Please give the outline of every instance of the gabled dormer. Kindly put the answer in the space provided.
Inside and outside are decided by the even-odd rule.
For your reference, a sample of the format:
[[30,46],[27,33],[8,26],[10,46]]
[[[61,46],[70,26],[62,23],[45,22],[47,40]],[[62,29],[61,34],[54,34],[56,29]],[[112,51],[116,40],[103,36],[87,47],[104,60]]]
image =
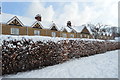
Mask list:
[[58,31],[58,29],[55,23],[53,23],[50,29],[51,30]]
[[86,26],[85,26],[81,32],[81,33],[86,34],[90,34],[90,33]]
[[71,32],[72,33],[77,33],[73,28]]
[[67,32],[67,31],[64,27],[63,32]]
[[22,22],[16,17],[18,16],[15,16],[7,22],[8,25],[12,25],[19,26],[24,26]]
[[31,26],[34,28],[36,28],[43,29],[43,28],[40,22],[38,21],[37,21]]

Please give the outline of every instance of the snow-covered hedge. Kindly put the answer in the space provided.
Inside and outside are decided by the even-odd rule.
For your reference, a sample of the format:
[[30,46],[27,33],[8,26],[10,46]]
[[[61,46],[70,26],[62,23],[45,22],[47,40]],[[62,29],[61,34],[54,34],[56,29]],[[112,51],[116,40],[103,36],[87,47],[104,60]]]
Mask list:
[[118,42],[100,41],[93,41],[75,40],[61,40],[56,42],[50,41],[45,42],[43,41],[38,41],[34,42],[33,40],[29,39],[13,40],[13,39],[8,41],[4,40],[2,43],[2,72],[3,76],[5,74],[17,73],[18,72],[24,71],[41,68],[48,66],[54,65],[57,64],[62,63],[69,60],[70,59],[74,58],[78,58],[86,56],[90,56],[91,55],[103,53],[107,51],[113,50],[120,49],[120,46],[117,45],[119,44]]

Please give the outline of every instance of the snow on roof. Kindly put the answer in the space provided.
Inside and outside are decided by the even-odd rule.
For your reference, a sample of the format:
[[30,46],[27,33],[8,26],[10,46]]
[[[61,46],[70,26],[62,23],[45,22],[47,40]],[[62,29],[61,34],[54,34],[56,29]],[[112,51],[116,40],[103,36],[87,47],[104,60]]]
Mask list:
[[57,29],[60,30],[61,29],[60,25],[54,23],[51,21],[52,22],[48,21],[38,21],[35,19],[33,19],[21,16],[14,15],[10,14],[2,13],[2,18],[1,22],[5,24],[9,22],[10,20],[16,16],[22,23],[24,26],[31,27],[37,23],[38,23],[43,26],[42,27],[42,28],[47,29],[49,29],[55,24]]
[[5,24],[11,20],[12,18],[16,16],[24,25],[25,26],[32,26],[32,24],[37,20],[34,20],[30,18],[19,16],[10,14],[2,13],[2,23],[6,23]]
[[37,22],[42,28],[43,29],[44,28],[40,22],[41,21],[36,21],[32,26],[33,28],[35,24],[36,26]]
[[[84,29],[85,26],[82,25],[82,26],[71,26],[71,28],[67,27],[67,26],[64,26],[60,24],[53,23],[52,21],[50,22],[50,21],[41,21],[40,22],[35,19],[31,19],[31,18],[23,17],[23,16],[17,16],[18,15],[6,14],[6,13],[2,13],[2,20],[1,21],[2,23],[5,23],[5,24],[8,23],[12,19],[13,20],[13,19],[15,17],[15,18],[18,18],[19,22],[21,22],[21,24],[23,24],[23,26],[32,27],[35,23],[38,23],[41,24],[44,29],[50,29],[55,24],[56,27],[59,31],[63,31],[65,29],[67,30],[67,32],[72,32],[72,30],[75,30],[76,32],[78,32],[78,33],[81,32]],[[90,28],[87,28],[91,34],[91,31]],[[16,16],[16,17],[15,16]]]
[[0,22],[5,23],[6,23],[16,15],[14,15],[3,13],[1,14],[2,21]]
[[[5,24],[14,17],[16,16],[24,25],[25,26],[31,27],[37,20],[35,19],[33,19],[21,16],[14,15],[10,14],[2,13],[2,23],[6,23]],[[53,24],[51,20],[51,22],[46,21],[42,21],[40,22],[44,28],[49,29],[52,25]]]
[[71,32],[72,30],[72,29],[66,26],[64,28],[68,31],[66,32]]
[[83,30],[85,26],[73,26],[72,28],[77,32],[79,33]]
[[46,21],[42,21],[40,22],[45,29],[50,29],[50,27],[54,24],[51,22]]
[[67,31],[67,32],[71,32],[73,30],[72,27],[70,28],[67,26],[62,26],[61,29],[62,32],[65,28]]
[[39,14],[37,14],[36,17],[40,16],[41,18],[41,15]]
[[90,26],[85,27],[87,28],[90,33],[91,35],[92,33]]

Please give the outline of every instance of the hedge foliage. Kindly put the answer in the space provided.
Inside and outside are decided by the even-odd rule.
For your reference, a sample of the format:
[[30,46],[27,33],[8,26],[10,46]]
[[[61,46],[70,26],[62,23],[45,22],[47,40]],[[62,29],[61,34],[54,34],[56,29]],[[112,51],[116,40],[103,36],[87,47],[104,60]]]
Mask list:
[[17,73],[18,72],[30,70],[42,68],[47,66],[51,66],[57,64],[62,63],[69,60],[73,58],[78,58],[92,55],[97,54],[103,53],[107,51],[115,50],[120,49],[120,46],[117,45],[119,44],[118,42],[98,41],[94,41],[70,40],[62,40],[55,43],[55,42],[50,41],[46,42],[40,42],[42,41],[33,42],[32,40],[28,40],[24,39],[22,40],[14,40],[8,41],[4,40],[2,46],[2,75],[7,74]]

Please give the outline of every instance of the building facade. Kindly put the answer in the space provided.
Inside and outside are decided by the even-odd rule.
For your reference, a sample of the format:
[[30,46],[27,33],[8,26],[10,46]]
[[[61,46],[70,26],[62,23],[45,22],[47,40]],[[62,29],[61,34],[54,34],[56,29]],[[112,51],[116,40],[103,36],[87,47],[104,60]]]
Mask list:
[[[3,16],[2,25],[0,29],[1,29],[1,34],[6,35],[21,35],[36,36],[44,36],[57,37],[72,38],[87,38],[92,39],[94,38],[89,28],[85,26],[72,26],[70,21],[67,22],[66,26],[57,25],[56,23],[52,22],[46,22],[42,21],[42,19],[41,15],[37,14],[39,15],[36,15],[34,20],[32,19],[27,18],[18,16],[11,15],[13,16],[7,14],[3,14]],[[110,39],[113,37],[109,36],[102,36],[98,39]]]

